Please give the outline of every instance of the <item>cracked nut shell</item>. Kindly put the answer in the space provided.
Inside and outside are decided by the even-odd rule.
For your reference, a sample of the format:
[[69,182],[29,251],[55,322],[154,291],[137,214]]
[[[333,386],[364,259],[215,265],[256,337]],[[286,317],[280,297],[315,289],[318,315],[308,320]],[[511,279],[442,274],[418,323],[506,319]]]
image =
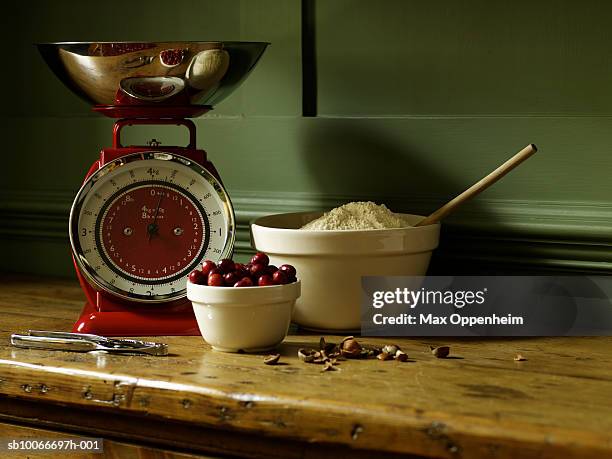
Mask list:
[[297,350],[298,356],[298,358],[303,361],[307,363],[312,363],[315,359],[315,353],[319,353],[313,349],[301,348]]
[[273,355],[269,355],[264,358],[264,364],[269,365],[275,365],[279,362],[280,358],[280,354],[271,354]]
[[394,356],[400,350],[399,346],[395,345],[386,345],[382,347],[382,352],[385,352]]

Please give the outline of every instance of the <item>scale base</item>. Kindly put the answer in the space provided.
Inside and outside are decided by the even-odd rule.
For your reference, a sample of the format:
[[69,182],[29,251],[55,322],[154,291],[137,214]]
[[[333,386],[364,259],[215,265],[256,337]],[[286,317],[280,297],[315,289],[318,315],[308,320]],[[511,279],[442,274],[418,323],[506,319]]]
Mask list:
[[79,318],[71,330],[76,333],[83,333],[100,335],[108,337],[116,336],[127,337],[160,336],[201,336],[194,313],[191,308],[180,311],[163,312],[165,311],[155,312],[149,311],[141,313],[128,311],[99,311],[89,303],[85,303],[84,308]]

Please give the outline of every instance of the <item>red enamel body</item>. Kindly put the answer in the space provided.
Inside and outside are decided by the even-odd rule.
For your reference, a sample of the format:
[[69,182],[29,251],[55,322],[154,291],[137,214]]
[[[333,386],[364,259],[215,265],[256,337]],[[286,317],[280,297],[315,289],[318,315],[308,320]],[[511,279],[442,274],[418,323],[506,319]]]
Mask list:
[[[73,332],[97,334],[107,336],[152,336],[175,335],[200,335],[191,304],[186,298],[164,303],[157,302],[150,304],[122,299],[108,292],[94,288],[80,271],[73,255],[74,263],[78,279],[88,301],[73,328]],[[195,126],[192,121],[181,118],[147,118],[149,112],[144,106],[140,111],[133,106],[128,108],[130,115],[140,117],[119,120],[114,124],[113,139],[113,148],[102,149],[99,160],[93,163],[86,176],[85,180],[106,164],[126,155],[153,150],[177,154],[196,162],[209,171],[220,181],[220,177],[212,164],[207,160],[206,151],[196,148],[196,135]],[[120,135],[123,128],[134,124],[165,125],[181,125],[187,127],[190,133],[190,141],[188,147],[133,146],[122,147]],[[155,257],[147,258],[146,245],[156,243],[157,234],[140,238],[137,246],[130,246],[120,242],[115,229],[103,232],[110,235],[101,242],[106,246],[114,245],[113,250],[119,250],[122,255],[141,266],[151,267],[151,272],[144,273],[143,277],[156,279],[155,269],[171,259],[175,252],[185,251],[185,247],[171,246],[171,250]],[[147,210],[132,208],[128,205],[115,212],[114,218],[128,223],[139,212],[154,212],[161,195],[172,198],[177,192],[173,190],[167,190],[154,196],[140,196],[139,204],[146,203]],[[170,216],[174,215],[173,223],[180,219],[181,211],[170,198],[164,205],[164,210]],[[189,240],[202,242],[202,234],[190,229]],[[98,111],[107,114],[116,114],[122,111],[109,107]],[[189,116],[189,107],[182,107],[181,115]],[[160,226],[165,225],[164,220],[158,216],[155,221]],[[202,111],[202,107],[194,107],[193,112],[199,115]],[[103,226],[110,220],[111,212],[103,219]],[[147,193],[146,188],[131,193]],[[188,201],[185,208],[190,208]]]

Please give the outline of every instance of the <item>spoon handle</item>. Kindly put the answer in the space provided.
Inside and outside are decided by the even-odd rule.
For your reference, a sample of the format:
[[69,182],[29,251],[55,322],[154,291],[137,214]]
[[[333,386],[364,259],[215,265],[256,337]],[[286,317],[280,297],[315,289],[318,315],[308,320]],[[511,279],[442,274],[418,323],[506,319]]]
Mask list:
[[484,190],[496,182],[520,164],[531,156],[538,150],[534,144],[530,144],[524,148],[493,171],[470,187],[419,222],[414,226],[423,226],[436,223],[445,217],[466,201]]

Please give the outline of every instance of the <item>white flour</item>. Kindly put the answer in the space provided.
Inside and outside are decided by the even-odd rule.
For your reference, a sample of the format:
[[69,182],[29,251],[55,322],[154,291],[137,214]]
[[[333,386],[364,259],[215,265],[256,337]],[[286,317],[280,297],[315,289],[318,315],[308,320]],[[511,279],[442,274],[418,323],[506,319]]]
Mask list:
[[301,229],[308,230],[353,230],[384,229],[408,227],[412,226],[399,215],[392,212],[384,205],[378,205],[373,202],[351,202],[327,212],[322,216],[304,225]]

